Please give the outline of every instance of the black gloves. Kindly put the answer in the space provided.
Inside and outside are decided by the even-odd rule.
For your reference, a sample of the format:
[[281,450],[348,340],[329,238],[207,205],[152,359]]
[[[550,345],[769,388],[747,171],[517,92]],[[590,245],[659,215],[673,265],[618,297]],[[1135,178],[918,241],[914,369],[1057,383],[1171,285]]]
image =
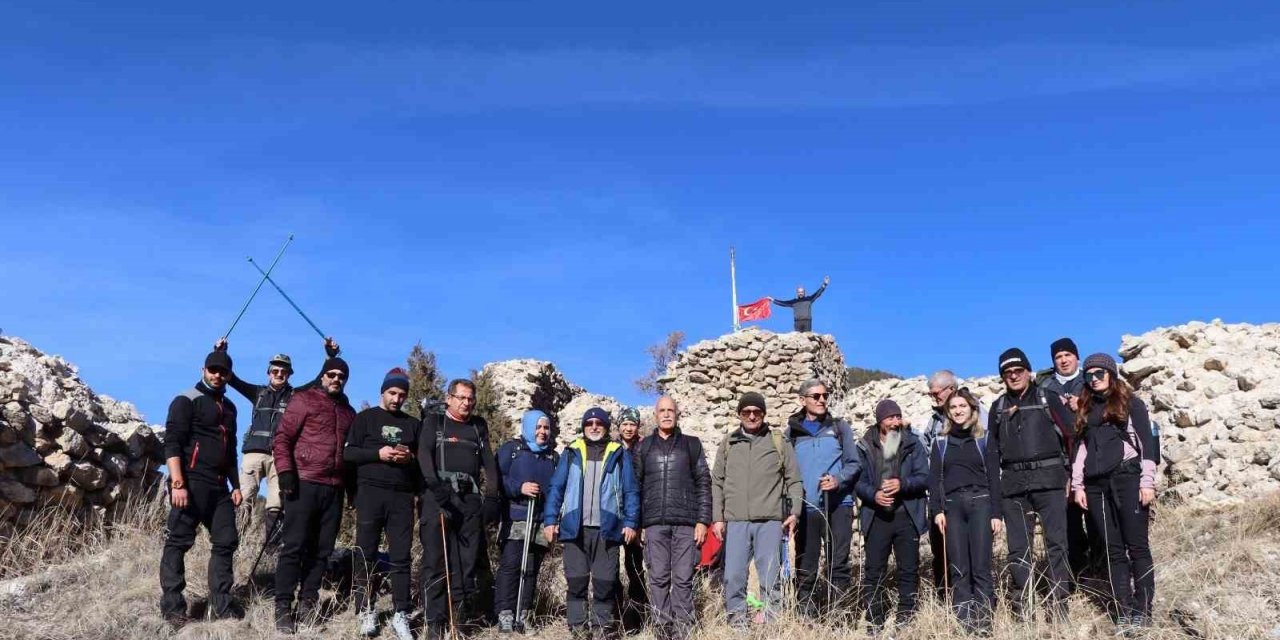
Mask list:
[[430,487],[430,492],[441,510],[445,510],[450,506],[453,493],[452,489],[449,485],[442,483],[437,483]]
[[496,497],[490,496],[486,496],[483,503],[482,514],[483,519],[486,524],[496,524],[501,522],[502,518],[502,502]]
[[287,498],[292,499],[296,496],[299,486],[299,481],[297,471],[285,471],[278,474],[277,480],[281,494]]

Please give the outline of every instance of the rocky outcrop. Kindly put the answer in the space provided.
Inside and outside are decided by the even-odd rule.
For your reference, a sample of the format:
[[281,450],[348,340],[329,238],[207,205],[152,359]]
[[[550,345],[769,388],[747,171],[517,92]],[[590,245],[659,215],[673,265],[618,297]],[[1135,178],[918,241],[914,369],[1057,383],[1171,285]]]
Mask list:
[[0,337],[0,528],[26,524],[44,508],[54,507],[101,516],[108,516],[108,508],[129,495],[153,488],[160,477],[157,468],[161,463],[160,439],[133,406],[95,393],[79,378],[77,369],[60,357],[46,355],[24,341],[11,337]]
[[622,406],[615,398],[587,392],[582,388],[569,382],[550,362],[527,359],[517,359],[490,363],[481,370],[481,376],[486,376],[497,391],[498,410],[509,420],[515,434],[524,413],[531,409],[537,409],[556,419],[559,430],[558,441],[561,446],[580,436],[580,420],[585,411],[594,406],[600,406],[616,417]]

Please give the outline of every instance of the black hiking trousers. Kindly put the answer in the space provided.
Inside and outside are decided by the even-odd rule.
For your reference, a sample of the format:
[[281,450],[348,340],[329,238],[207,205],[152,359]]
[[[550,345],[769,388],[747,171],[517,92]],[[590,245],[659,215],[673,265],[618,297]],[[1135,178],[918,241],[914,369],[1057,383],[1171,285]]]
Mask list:
[[1061,488],[1038,490],[1003,497],[1002,508],[1007,530],[1008,566],[1012,579],[1012,588],[1009,594],[1012,608],[1017,612],[1022,613],[1035,587],[1032,579],[1033,565],[1033,543],[1036,520],[1041,524],[1047,555],[1049,590],[1047,601],[1050,611],[1056,615],[1064,613],[1070,577],[1067,554],[1066,498],[1065,487]]
[[283,541],[277,565],[275,601],[277,611],[291,609],[296,591],[299,600],[313,604],[319,600],[319,591],[326,566],[333,551],[340,523],[345,493],[341,487],[314,483],[302,480],[293,497],[285,497]]
[[891,552],[896,562],[898,599],[895,624],[903,625],[915,615],[917,608],[919,561],[919,536],[906,508],[899,506],[892,513],[877,509],[865,536],[865,566],[862,583],[866,619],[874,626],[882,626],[888,618],[890,600],[887,585],[881,585],[887,570]]
[[1148,506],[1142,506],[1139,499],[1140,473],[1135,469],[1131,471],[1118,471],[1103,479],[1087,484],[1085,488],[1088,510],[1093,526],[1103,533],[1107,551],[1106,567],[1113,595],[1113,616],[1150,616],[1155,589],[1153,563],[1148,534],[1150,512]]
[[[821,608],[835,606],[849,590],[852,574],[850,558],[853,530],[853,506],[841,503],[825,513],[818,509],[806,509],[799,520],[795,538],[796,558],[796,597],[808,614],[818,614]],[[824,556],[823,547],[828,547]]]
[[991,508],[989,491],[983,489],[959,491],[948,495],[943,503],[946,520],[946,560],[950,568],[949,583],[953,591],[953,606],[959,619],[964,623],[989,627],[995,602],[993,575],[993,535],[991,525]]
[[188,484],[188,504],[184,509],[172,508],[167,521],[167,531],[160,564],[160,581],[162,592],[160,607],[163,616],[185,615],[187,604],[183,594],[186,585],[185,574],[185,555],[194,544],[198,527],[204,526],[209,535],[212,547],[207,572],[210,609],[215,617],[224,617],[230,613],[233,578],[233,557],[238,545],[238,533],[236,528],[234,507],[227,486],[195,481]]
[[357,515],[356,542],[359,552],[355,558],[354,576],[355,606],[357,612],[374,608],[378,589],[377,560],[380,540],[385,530],[388,549],[388,563],[386,572],[390,579],[395,611],[409,613],[413,608],[410,571],[415,513],[414,508],[415,493],[365,484],[359,488],[354,501]]
[[[466,621],[473,612],[469,609],[477,595],[477,571],[486,543],[482,515],[483,497],[477,493],[454,495],[443,511],[429,492],[423,495],[421,503],[419,534],[423,549],[422,566],[422,587],[425,603],[426,623],[439,626],[448,622],[451,605],[457,621]],[[441,534],[440,513],[446,514],[444,539]],[[445,576],[446,552],[449,575],[447,582]]]

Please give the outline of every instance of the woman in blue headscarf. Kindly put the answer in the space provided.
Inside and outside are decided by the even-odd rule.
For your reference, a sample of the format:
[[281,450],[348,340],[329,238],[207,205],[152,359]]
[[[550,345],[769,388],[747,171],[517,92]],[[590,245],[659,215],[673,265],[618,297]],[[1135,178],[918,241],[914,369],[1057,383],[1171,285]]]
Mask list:
[[[549,546],[541,531],[539,515],[544,494],[558,461],[551,419],[541,411],[531,410],[524,414],[521,425],[521,434],[503,444],[496,455],[502,483],[503,496],[508,503],[507,518],[500,530],[502,552],[496,579],[495,608],[499,622],[499,631],[506,632],[523,630],[531,608],[541,562]],[[522,593],[516,596],[526,549],[529,555]],[[526,529],[527,513],[532,507],[536,521],[533,527]],[[526,545],[526,536],[531,536]]]

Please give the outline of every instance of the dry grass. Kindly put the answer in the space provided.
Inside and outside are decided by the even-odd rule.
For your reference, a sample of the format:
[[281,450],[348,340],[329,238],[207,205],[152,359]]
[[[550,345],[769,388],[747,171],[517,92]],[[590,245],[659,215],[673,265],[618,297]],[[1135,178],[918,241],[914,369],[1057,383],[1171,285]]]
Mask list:
[[[106,640],[180,638],[222,638],[242,640],[274,637],[270,598],[252,592],[247,599],[248,617],[240,622],[196,623],[174,635],[158,616],[158,561],[163,539],[164,505],[154,501],[138,503],[119,515],[109,528],[97,522],[86,527],[54,514],[33,524],[0,548],[0,572],[23,577],[0,583],[0,638]],[[1157,569],[1157,625],[1145,638],[1280,638],[1280,497],[1279,493],[1267,499],[1229,507],[1182,506],[1158,510],[1152,533]],[[1070,618],[1063,624],[1017,624],[1000,611],[996,620],[996,638],[1078,640],[1114,634],[1107,617],[1088,594],[1079,593],[1072,598]],[[819,626],[787,614],[779,622],[753,631],[749,637],[818,640],[865,637],[862,625],[852,618],[833,618]],[[916,621],[897,637],[905,640],[961,637],[960,629],[942,606],[927,601]],[[703,622],[696,637],[705,640],[741,640],[742,635],[726,626],[718,593],[705,589],[699,598]],[[188,598],[194,602],[204,593],[205,563],[210,548],[203,534],[188,557]],[[303,629],[298,638],[357,638],[353,613],[342,609],[321,629]],[[262,536],[259,523],[245,523],[235,574],[243,580],[258,551]],[[554,609],[564,588],[557,563],[544,567],[544,595]],[[562,619],[548,618],[538,637],[567,638]],[[498,634],[489,631],[479,634],[483,640],[497,640]],[[259,574],[269,573],[271,562],[266,561]],[[643,632],[637,640],[647,640],[652,636]],[[379,604],[389,607],[386,595]]]

